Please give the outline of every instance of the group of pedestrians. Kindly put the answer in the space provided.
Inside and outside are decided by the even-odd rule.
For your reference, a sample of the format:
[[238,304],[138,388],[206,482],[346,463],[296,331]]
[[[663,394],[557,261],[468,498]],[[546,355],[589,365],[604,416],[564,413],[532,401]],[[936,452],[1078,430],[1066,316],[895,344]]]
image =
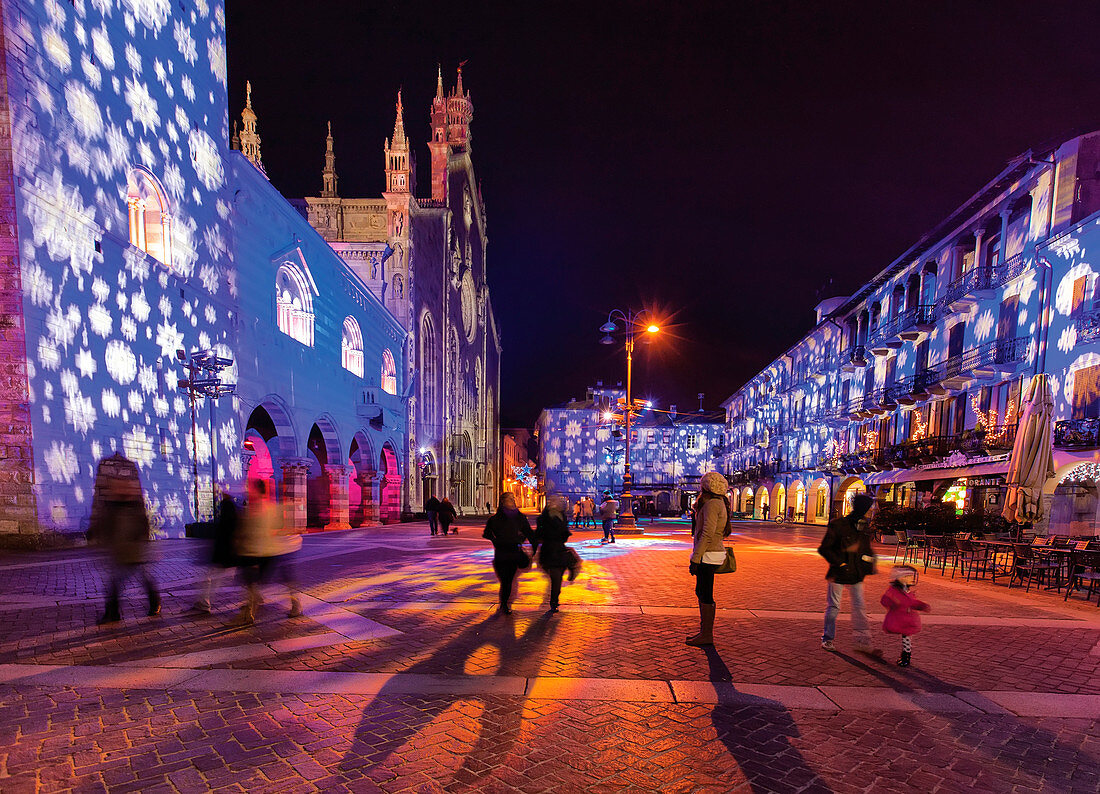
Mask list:
[[433,495],[425,502],[424,510],[428,519],[430,533],[433,537],[439,534],[446,536],[449,530],[452,534],[457,534],[458,530],[456,525],[452,530],[451,525],[457,520],[457,512],[454,506],[446,496],[441,500]]
[[[266,480],[250,480],[248,500],[244,511],[240,510],[228,491],[222,490],[215,512],[212,539],[206,574],[193,610],[210,614],[220,583],[234,569],[238,570],[245,589],[245,601],[236,620],[240,624],[253,624],[258,607],[262,602],[261,586],[277,579],[286,585],[290,601],[289,617],[302,616],[302,608],[297,594],[293,560],[302,543],[300,535],[287,525],[282,504],[276,501]],[[152,560],[152,531],[137,466],[118,452],[100,461],[98,466],[88,533],[89,540],[107,550],[111,563],[104,614],[97,621],[100,625],[121,621],[121,594],[129,579],[140,578],[148,596],[148,616],[161,613],[161,597],[148,567]]]
[[[512,614],[511,604],[517,573],[530,567],[532,556],[537,557],[538,563],[550,580],[550,612],[559,612],[561,586],[568,570],[570,582],[575,579],[580,569],[580,557],[566,544],[570,534],[567,518],[568,503],[564,497],[552,495],[547,498],[545,507],[538,517],[533,531],[527,518],[517,507],[513,494],[506,492],[501,495],[496,512],[488,519],[483,536],[493,544],[493,569],[499,581],[499,611],[504,614]],[[530,544],[532,551],[530,557],[523,547],[525,543]]]
[[[874,501],[867,494],[855,494],[849,513],[830,522],[818,550],[828,564],[826,575],[826,604],[821,645],[825,651],[835,652],[836,622],[844,590],[848,591],[851,607],[853,631],[856,651],[879,659],[884,653],[874,646],[864,601],[863,584],[865,578],[875,572],[876,558],[872,549],[870,525],[866,517]],[[712,646],[716,606],[714,598],[714,578],[726,556],[724,539],[732,533],[730,502],[727,495],[728,483],[719,472],[709,472],[701,478],[701,490],[692,512],[693,546],[688,570],[695,578],[695,589],[700,615],[699,631],[685,639],[686,644],[696,646]],[[884,632],[900,636],[902,649],[897,664],[902,667],[910,666],[912,658],[912,636],[921,629],[920,612],[930,611],[930,605],[916,597],[917,571],[911,565],[893,566],[889,576],[889,585],[879,601],[888,610],[883,623]]]

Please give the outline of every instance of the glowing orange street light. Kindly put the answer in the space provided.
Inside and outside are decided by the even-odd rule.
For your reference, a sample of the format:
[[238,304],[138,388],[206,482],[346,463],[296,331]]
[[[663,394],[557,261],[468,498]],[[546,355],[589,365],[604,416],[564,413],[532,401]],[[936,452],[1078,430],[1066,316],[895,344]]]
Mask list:
[[657,324],[642,322],[647,310],[636,312],[614,309],[609,314],[608,321],[598,329],[605,334],[600,340],[602,344],[615,344],[615,339],[610,335],[619,329],[614,320],[617,316],[624,324],[627,365],[626,396],[624,415],[625,419],[625,438],[623,488],[621,498],[624,504],[619,517],[619,526],[627,529],[629,534],[642,532],[637,527],[632,507],[632,497],[631,488],[633,480],[630,461],[631,441],[631,418],[635,408],[632,398],[632,357],[636,332],[644,329],[645,333],[656,334],[661,330]]

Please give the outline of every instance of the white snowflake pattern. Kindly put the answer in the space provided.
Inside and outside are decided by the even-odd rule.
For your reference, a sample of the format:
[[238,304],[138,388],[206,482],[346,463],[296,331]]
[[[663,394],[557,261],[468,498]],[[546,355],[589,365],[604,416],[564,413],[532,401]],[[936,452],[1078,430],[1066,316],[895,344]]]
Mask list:
[[1077,330],[1075,325],[1072,324],[1062,330],[1056,347],[1062,352],[1068,354],[1076,347],[1077,339]]
[[43,32],[42,40],[43,48],[48,58],[65,74],[71,70],[71,57],[67,43],[60,32],[56,28],[50,27]]
[[126,457],[133,461],[141,469],[145,469],[150,467],[155,459],[153,439],[149,437],[144,426],[134,425],[131,430],[123,434],[123,451]]
[[55,167],[49,178],[37,178],[34,187],[24,183],[23,193],[27,206],[27,213],[33,229],[33,239],[36,246],[44,246],[51,259],[58,262],[68,260],[74,274],[91,270],[94,251],[94,209],[84,206],[76,186],[69,188],[65,183],[59,170]]
[[212,37],[207,40],[207,49],[211,72],[223,87],[227,84],[227,69],[226,52],[224,44],[221,37]]
[[104,133],[104,123],[96,97],[82,84],[74,80],[67,83],[64,90],[67,110],[74,123],[77,133],[86,140],[99,139]]
[[133,318],[129,316],[124,316],[120,322],[120,332],[125,340],[132,342],[136,340],[137,334],[137,325]]
[[97,365],[94,357],[90,351],[86,349],[81,349],[77,354],[74,361],[76,367],[80,372],[83,377],[90,378],[97,372]]
[[201,183],[209,190],[215,190],[224,184],[224,169],[221,157],[215,142],[203,129],[192,129],[189,133],[188,138],[192,161],[197,175]]
[[140,289],[132,294],[130,301],[131,311],[135,320],[144,323],[150,318],[151,307],[145,296],[144,289]]
[[142,412],[144,405],[144,401],[140,392],[136,390],[129,390],[127,397],[127,403],[130,410],[131,411],[136,414]]
[[52,371],[56,371],[60,366],[61,362],[61,355],[55,344],[45,337],[39,337],[37,353],[39,362],[44,369]]
[[156,101],[151,95],[145,83],[131,78],[126,78],[125,99],[130,109],[134,121],[141,124],[147,134],[156,131],[160,124],[159,108]]
[[112,340],[107,343],[104,359],[107,371],[119,385],[127,385],[135,380],[137,373],[137,361],[135,356],[128,345],[118,340]]
[[197,49],[195,41],[188,27],[181,21],[177,21],[174,26],[173,35],[184,59],[189,64],[194,64],[197,59]]
[[158,33],[167,22],[172,10],[170,0],[120,0],[136,21]]
[[67,423],[80,433],[86,435],[94,426],[96,419],[96,412],[90,399],[75,391],[66,395],[64,402],[65,415]]
[[99,28],[93,29],[91,33],[92,48],[97,62],[106,70],[111,73],[115,68],[115,58],[114,51],[111,45],[110,37],[104,25],[102,23]]
[[109,417],[113,419],[118,417],[121,409],[121,400],[113,390],[108,389],[103,391],[101,398],[101,403],[104,413]]
[[111,334],[113,325],[112,316],[106,307],[100,302],[91,306],[87,311],[89,325],[92,331],[101,337],[106,338]]
[[170,358],[174,356],[176,350],[182,348],[184,338],[182,333],[178,331],[175,324],[164,322],[157,325],[156,344],[161,348],[161,356]]
[[79,471],[79,465],[78,458],[73,446],[63,442],[53,441],[44,454],[45,463],[51,478],[54,482],[63,482],[67,484],[71,484]]
[[219,278],[217,269],[213,265],[207,264],[203,264],[199,271],[199,276],[200,280],[207,292],[211,294],[216,294],[218,289]]
[[31,301],[36,306],[46,306],[52,298],[54,285],[53,280],[39,264],[35,263],[28,267],[25,263],[23,271],[23,286]]

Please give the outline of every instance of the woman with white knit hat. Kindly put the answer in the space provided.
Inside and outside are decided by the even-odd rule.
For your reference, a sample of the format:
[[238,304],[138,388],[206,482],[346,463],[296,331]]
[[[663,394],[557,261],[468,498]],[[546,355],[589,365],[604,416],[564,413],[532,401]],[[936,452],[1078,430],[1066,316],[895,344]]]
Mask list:
[[730,534],[730,504],[727,496],[728,482],[719,472],[711,471],[702,476],[700,483],[700,495],[695,504],[693,522],[693,535],[694,543],[689,566],[690,573],[696,577],[695,591],[699,603],[700,619],[700,628],[698,633],[685,639],[687,644],[695,646],[713,645],[713,628],[716,610],[713,594],[714,576],[725,558],[724,538]]

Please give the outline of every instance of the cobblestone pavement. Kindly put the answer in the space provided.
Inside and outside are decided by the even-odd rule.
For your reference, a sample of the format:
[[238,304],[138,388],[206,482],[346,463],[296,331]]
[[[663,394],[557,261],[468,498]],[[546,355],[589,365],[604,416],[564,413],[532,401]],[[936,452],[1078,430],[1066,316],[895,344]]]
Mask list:
[[[681,641],[694,628],[693,583],[686,570],[687,527],[672,521],[603,547],[591,531],[573,536],[586,564],[579,579],[564,589],[562,613],[546,614],[547,583],[538,569],[522,573],[511,618],[495,614],[496,585],[479,527],[465,521],[456,537],[434,538],[419,524],[307,536],[296,568],[305,617],[288,619],[285,590],[270,588],[255,626],[233,624],[241,588],[227,582],[213,616],[190,611],[203,571],[196,541],[161,541],[154,572],[164,591],[164,615],[147,619],[137,587],[130,589],[121,625],[95,627],[102,600],[103,565],[91,550],[0,557],[0,792],[47,791],[740,791],[749,792],[1008,791],[1097,792],[1100,783],[1100,608],[1077,598],[927,572],[917,588],[934,609],[914,643],[914,667],[896,668],[897,638],[876,636],[887,655],[879,660],[853,653],[847,617],[840,620],[837,654],[820,650],[823,563],[815,553],[820,531],[746,522],[736,536],[740,571],[717,581],[719,611],[715,649],[692,649]],[[882,618],[877,601],[887,581],[879,574],[866,587],[872,621]]]

